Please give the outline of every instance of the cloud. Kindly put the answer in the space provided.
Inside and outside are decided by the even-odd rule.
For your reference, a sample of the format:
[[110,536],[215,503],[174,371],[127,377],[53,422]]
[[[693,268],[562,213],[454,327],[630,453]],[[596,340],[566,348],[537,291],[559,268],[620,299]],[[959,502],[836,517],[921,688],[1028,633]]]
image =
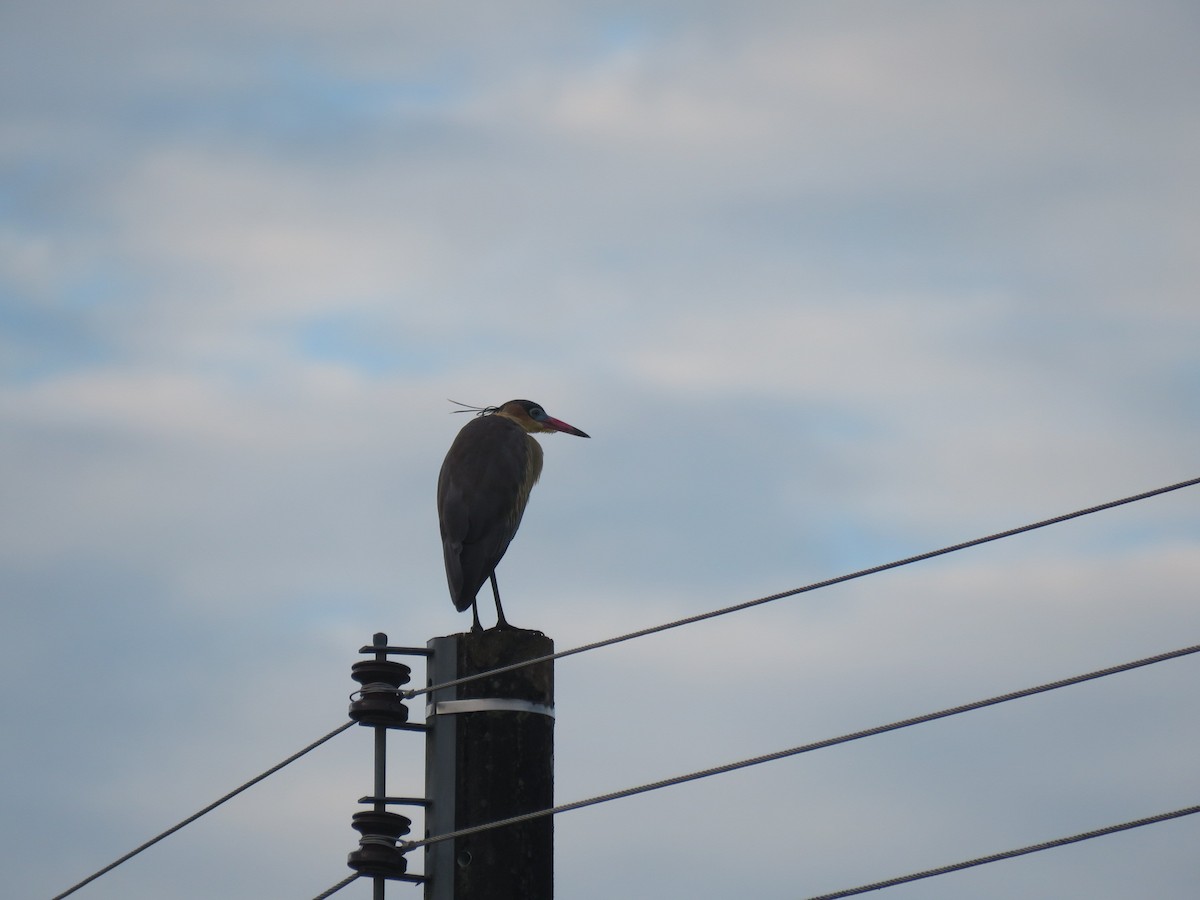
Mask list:
[[[1197,388],[1195,60],[1183,7],[1108,4],[818,7],[787,4],[526,4],[453,10],[363,2],[155,7],[109,0],[62,18],[43,4],[8,4],[0,31],[0,301],[0,490],[1,692],[11,813],[4,869],[22,896],[61,889],[341,722],[354,652],[378,629],[409,645],[465,626],[446,601],[432,497],[438,464],[461,422],[445,398],[486,405],[531,396],[594,438],[546,440],[546,472],[499,575],[513,621],[547,630],[563,648],[752,598],[1193,476]],[[559,663],[558,779],[561,801],[777,749],[1171,648],[1193,630],[1195,517],[1183,493]],[[1187,783],[1186,660],[1000,709],[563,817],[557,827],[560,892],[574,897],[815,893],[1169,809]],[[90,888],[89,897],[212,894],[211,860],[221,860],[222,896],[317,893],[342,878],[354,800],[367,790],[368,745],[355,730]],[[917,886],[920,897],[1047,894],[1186,896],[1193,855],[1183,822]],[[419,739],[395,751],[404,792],[422,791]],[[69,850],[47,837],[73,814],[81,824]]]

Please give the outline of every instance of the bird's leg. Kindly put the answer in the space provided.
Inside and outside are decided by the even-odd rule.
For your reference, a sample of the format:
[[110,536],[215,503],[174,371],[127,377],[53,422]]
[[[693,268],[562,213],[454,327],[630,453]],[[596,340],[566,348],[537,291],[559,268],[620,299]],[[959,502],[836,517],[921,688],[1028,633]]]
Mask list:
[[477,633],[483,630],[479,617],[477,607],[477,602],[473,599],[472,604],[473,621],[472,632]]
[[496,577],[494,571],[490,574],[490,580],[494,596],[497,613],[497,620],[496,629],[509,629],[513,627],[506,620],[501,604]]

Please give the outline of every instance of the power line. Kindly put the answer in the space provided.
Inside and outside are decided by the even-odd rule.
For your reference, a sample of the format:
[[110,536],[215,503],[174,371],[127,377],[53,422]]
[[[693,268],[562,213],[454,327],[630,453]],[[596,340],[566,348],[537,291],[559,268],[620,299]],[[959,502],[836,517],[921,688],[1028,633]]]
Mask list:
[[195,821],[237,795],[295,761],[322,744],[356,724],[352,721],[348,721],[291,756],[236,788],[197,812],[142,844],[133,850],[54,897],[52,900],[61,900],[96,879],[112,870],[167,837]]
[[404,852],[432,844],[534,819],[595,805],[742,769],[940,719],[1120,673],[1200,652],[1200,644],[1180,649],[1004,694],[847,734],[678,776],[496,821],[428,837],[421,840],[400,843]]
[[1035,530],[1199,484],[1200,477],[1191,479],[985,536],[813,583],[807,585],[676,620],[550,654],[418,689],[399,691],[402,697],[410,699],[439,690],[532,665],[548,662],[737,612],[778,600],[831,586]]
[[1200,805],[1198,805],[1052,840],[932,869],[853,888],[809,898],[807,900],[835,900],[969,868],[1008,859],[1139,827],[1200,813]]
[[[1190,646],[1054,681],[815,742],[612,792],[557,806],[399,844],[404,853],[426,846],[540,818],[654,791],[878,735],[1125,672],[1200,652],[1200,645]],[[1200,812],[1200,805],[1041,843],[814,898],[808,900],[834,900],[1051,848]],[[354,881],[360,875],[356,873],[314,899],[324,900]]]
[[355,881],[360,877],[362,877],[362,873],[355,872],[337,884],[315,897],[314,900],[326,900],[342,889]]
[[[646,628],[420,689],[398,691],[406,699],[527,666],[551,661],[696,623],[929,559],[1167,493],[1200,483],[1198,477],[949,546],[849,573],[800,587]],[[856,734],[732,764],[571,804],[412,843],[409,848],[490,828],[578,808],[776,759],[902,727],[1069,684],[1184,654],[1200,648],[1189,649],[1059,683],[1009,695]],[[355,724],[350,720],[299,751],[51,899],[61,900],[268,777]],[[351,878],[335,889],[350,883]]]

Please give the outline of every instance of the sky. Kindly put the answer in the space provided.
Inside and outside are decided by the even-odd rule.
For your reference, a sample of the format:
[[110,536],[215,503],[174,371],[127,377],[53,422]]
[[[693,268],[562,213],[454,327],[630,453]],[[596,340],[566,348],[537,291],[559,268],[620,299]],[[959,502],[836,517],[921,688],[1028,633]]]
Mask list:
[[[470,627],[447,597],[434,503],[438,467],[463,418],[447,400],[483,406],[528,397],[592,437],[547,436],[545,472],[499,574],[509,618],[569,648],[1200,476],[1200,56],[1200,13],[1192,2],[584,2],[489,3],[9,1],[0,6],[0,753],[0,878],[6,897],[51,897],[345,721],[352,663],[377,630],[408,646]],[[1195,487],[959,553],[558,662],[555,799],[567,803],[1200,643],[1200,515]],[[1038,697],[557,817],[556,884],[559,897],[805,898],[1197,804],[1196,657],[1187,657]],[[371,735],[354,728],[74,895],[83,898],[312,898],[347,875],[351,815],[371,784]],[[893,899],[1195,896],[1197,816],[884,891]],[[405,733],[391,739],[392,793],[422,793],[422,740]],[[337,896],[370,896],[362,881]]]

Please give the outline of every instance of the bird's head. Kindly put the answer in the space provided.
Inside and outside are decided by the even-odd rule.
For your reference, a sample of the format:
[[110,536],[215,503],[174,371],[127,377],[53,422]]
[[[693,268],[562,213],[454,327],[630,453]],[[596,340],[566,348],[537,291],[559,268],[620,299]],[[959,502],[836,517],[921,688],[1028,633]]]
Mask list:
[[528,433],[547,433],[562,432],[585,438],[590,437],[586,433],[562,421],[548,415],[540,405],[528,400],[511,400],[496,408],[489,410],[492,414],[506,418],[516,423]]

